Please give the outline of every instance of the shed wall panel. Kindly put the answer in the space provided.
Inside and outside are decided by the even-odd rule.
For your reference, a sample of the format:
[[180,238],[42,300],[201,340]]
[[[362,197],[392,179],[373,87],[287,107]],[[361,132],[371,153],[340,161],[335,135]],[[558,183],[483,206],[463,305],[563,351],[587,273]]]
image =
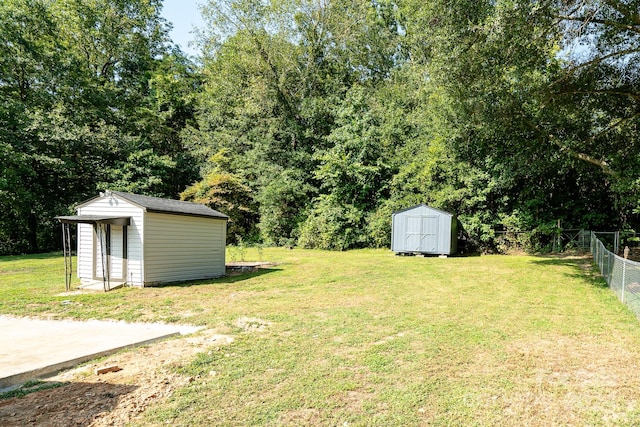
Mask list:
[[146,257],[145,276],[145,283],[152,283],[178,281],[217,277],[225,275],[226,220],[155,213],[147,213],[145,223],[145,253]]
[[[142,287],[144,274],[143,251],[144,231],[144,213],[141,208],[130,203],[113,196],[108,196],[96,200],[78,210],[78,215],[107,215],[131,217],[131,222],[127,229],[127,263],[125,269],[127,274],[126,283]],[[92,279],[94,275],[93,254],[93,226],[86,224],[79,224],[80,234],[78,241],[78,274],[80,278]],[[82,265],[82,273],[80,270]]]
[[92,276],[93,260],[92,262],[93,254],[93,227],[89,224],[78,224],[77,253],[77,274],[78,278],[86,278],[90,279]]

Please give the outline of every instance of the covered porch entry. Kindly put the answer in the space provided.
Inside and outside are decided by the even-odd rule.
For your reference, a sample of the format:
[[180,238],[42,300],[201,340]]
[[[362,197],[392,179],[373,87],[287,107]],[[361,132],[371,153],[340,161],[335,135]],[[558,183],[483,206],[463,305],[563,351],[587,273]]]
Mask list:
[[65,283],[67,291],[70,291],[72,272],[71,253],[72,249],[70,228],[71,224],[91,224],[93,228],[93,263],[92,280],[80,287],[91,289],[108,291],[126,283],[127,271],[127,229],[131,221],[131,217],[92,215],[78,215],[74,216],[60,216],[56,217],[62,225],[63,241],[63,249],[65,264]]

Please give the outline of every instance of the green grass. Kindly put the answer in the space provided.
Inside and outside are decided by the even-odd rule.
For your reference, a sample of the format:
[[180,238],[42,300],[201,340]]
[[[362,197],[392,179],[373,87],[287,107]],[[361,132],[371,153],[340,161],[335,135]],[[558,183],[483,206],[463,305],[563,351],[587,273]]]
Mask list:
[[[147,412],[138,424],[205,425],[454,425],[487,426],[506,425],[636,425],[640,423],[640,323],[593,272],[590,261],[577,258],[516,256],[491,256],[442,259],[436,258],[396,257],[384,250],[333,252],[275,249],[247,249],[244,258],[276,261],[278,266],[254,274],[146,289],[119,289],[106,294],[57,295],[65,289],[61,256],[0,258],[0,314],[149,321],[167,321],[205,325],[235,336],[230,346],[214,347],[178,370],[196,380]],[[259,319],[266,325],[261,331],[241,327],[237,320],[245,317]]]

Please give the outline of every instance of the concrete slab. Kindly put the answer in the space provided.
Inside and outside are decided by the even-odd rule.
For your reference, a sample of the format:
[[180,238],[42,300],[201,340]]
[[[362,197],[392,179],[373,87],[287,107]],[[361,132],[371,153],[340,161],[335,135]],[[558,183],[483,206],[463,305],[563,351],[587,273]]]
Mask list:
[[[86,280],[79,285],[79,289],[84,290],[99,292],[105,292],[105,283],[101,281],[93,280]],[[111,282],[106,284],[107,289],[108,291],[116,289],[124,286],[124,282]]]
[[239,262],[230,262],[226,263],[226,275],[235,275],[244,273],[253,272],[259,269],[271,267],[277,264],[270,262],[254,262],[243,261]]
[[58,321],[0,316],[0,391],[9,390],[29,380],[50,376],[62,370],[73,367],[80,363],[119,351],[125,348],[147,344],[157,340],[180,334],[192,333],[202,328],[180,325],[154,324],[134,324],[122,322],[98,321]]

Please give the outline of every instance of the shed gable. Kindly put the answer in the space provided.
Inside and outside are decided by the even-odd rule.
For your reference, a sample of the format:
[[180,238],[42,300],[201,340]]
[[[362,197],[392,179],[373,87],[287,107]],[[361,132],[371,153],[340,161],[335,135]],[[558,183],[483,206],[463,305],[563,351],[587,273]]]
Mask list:
[[393,215],[406,213],[413,212],[419,214],[445,215],[449,217],[454,217],[454,214],[435,208],[431,207],[425,204],[418,205],[407,208],[394,212]]
[[[126,281],[135,285],[142,285],[144,275],[144,250],[143,246],[144,212],[141,208],[124,200],[113,197],[101,196],[80,205],[77,209],[78,215],[110,215],[131,218],[127,230],[126,246],[127,250],[126,257],[127,261],[126,272]],[[94,249],[94,228],[89,224],[78,224],[78,278],[94,279],[96,270]]]

